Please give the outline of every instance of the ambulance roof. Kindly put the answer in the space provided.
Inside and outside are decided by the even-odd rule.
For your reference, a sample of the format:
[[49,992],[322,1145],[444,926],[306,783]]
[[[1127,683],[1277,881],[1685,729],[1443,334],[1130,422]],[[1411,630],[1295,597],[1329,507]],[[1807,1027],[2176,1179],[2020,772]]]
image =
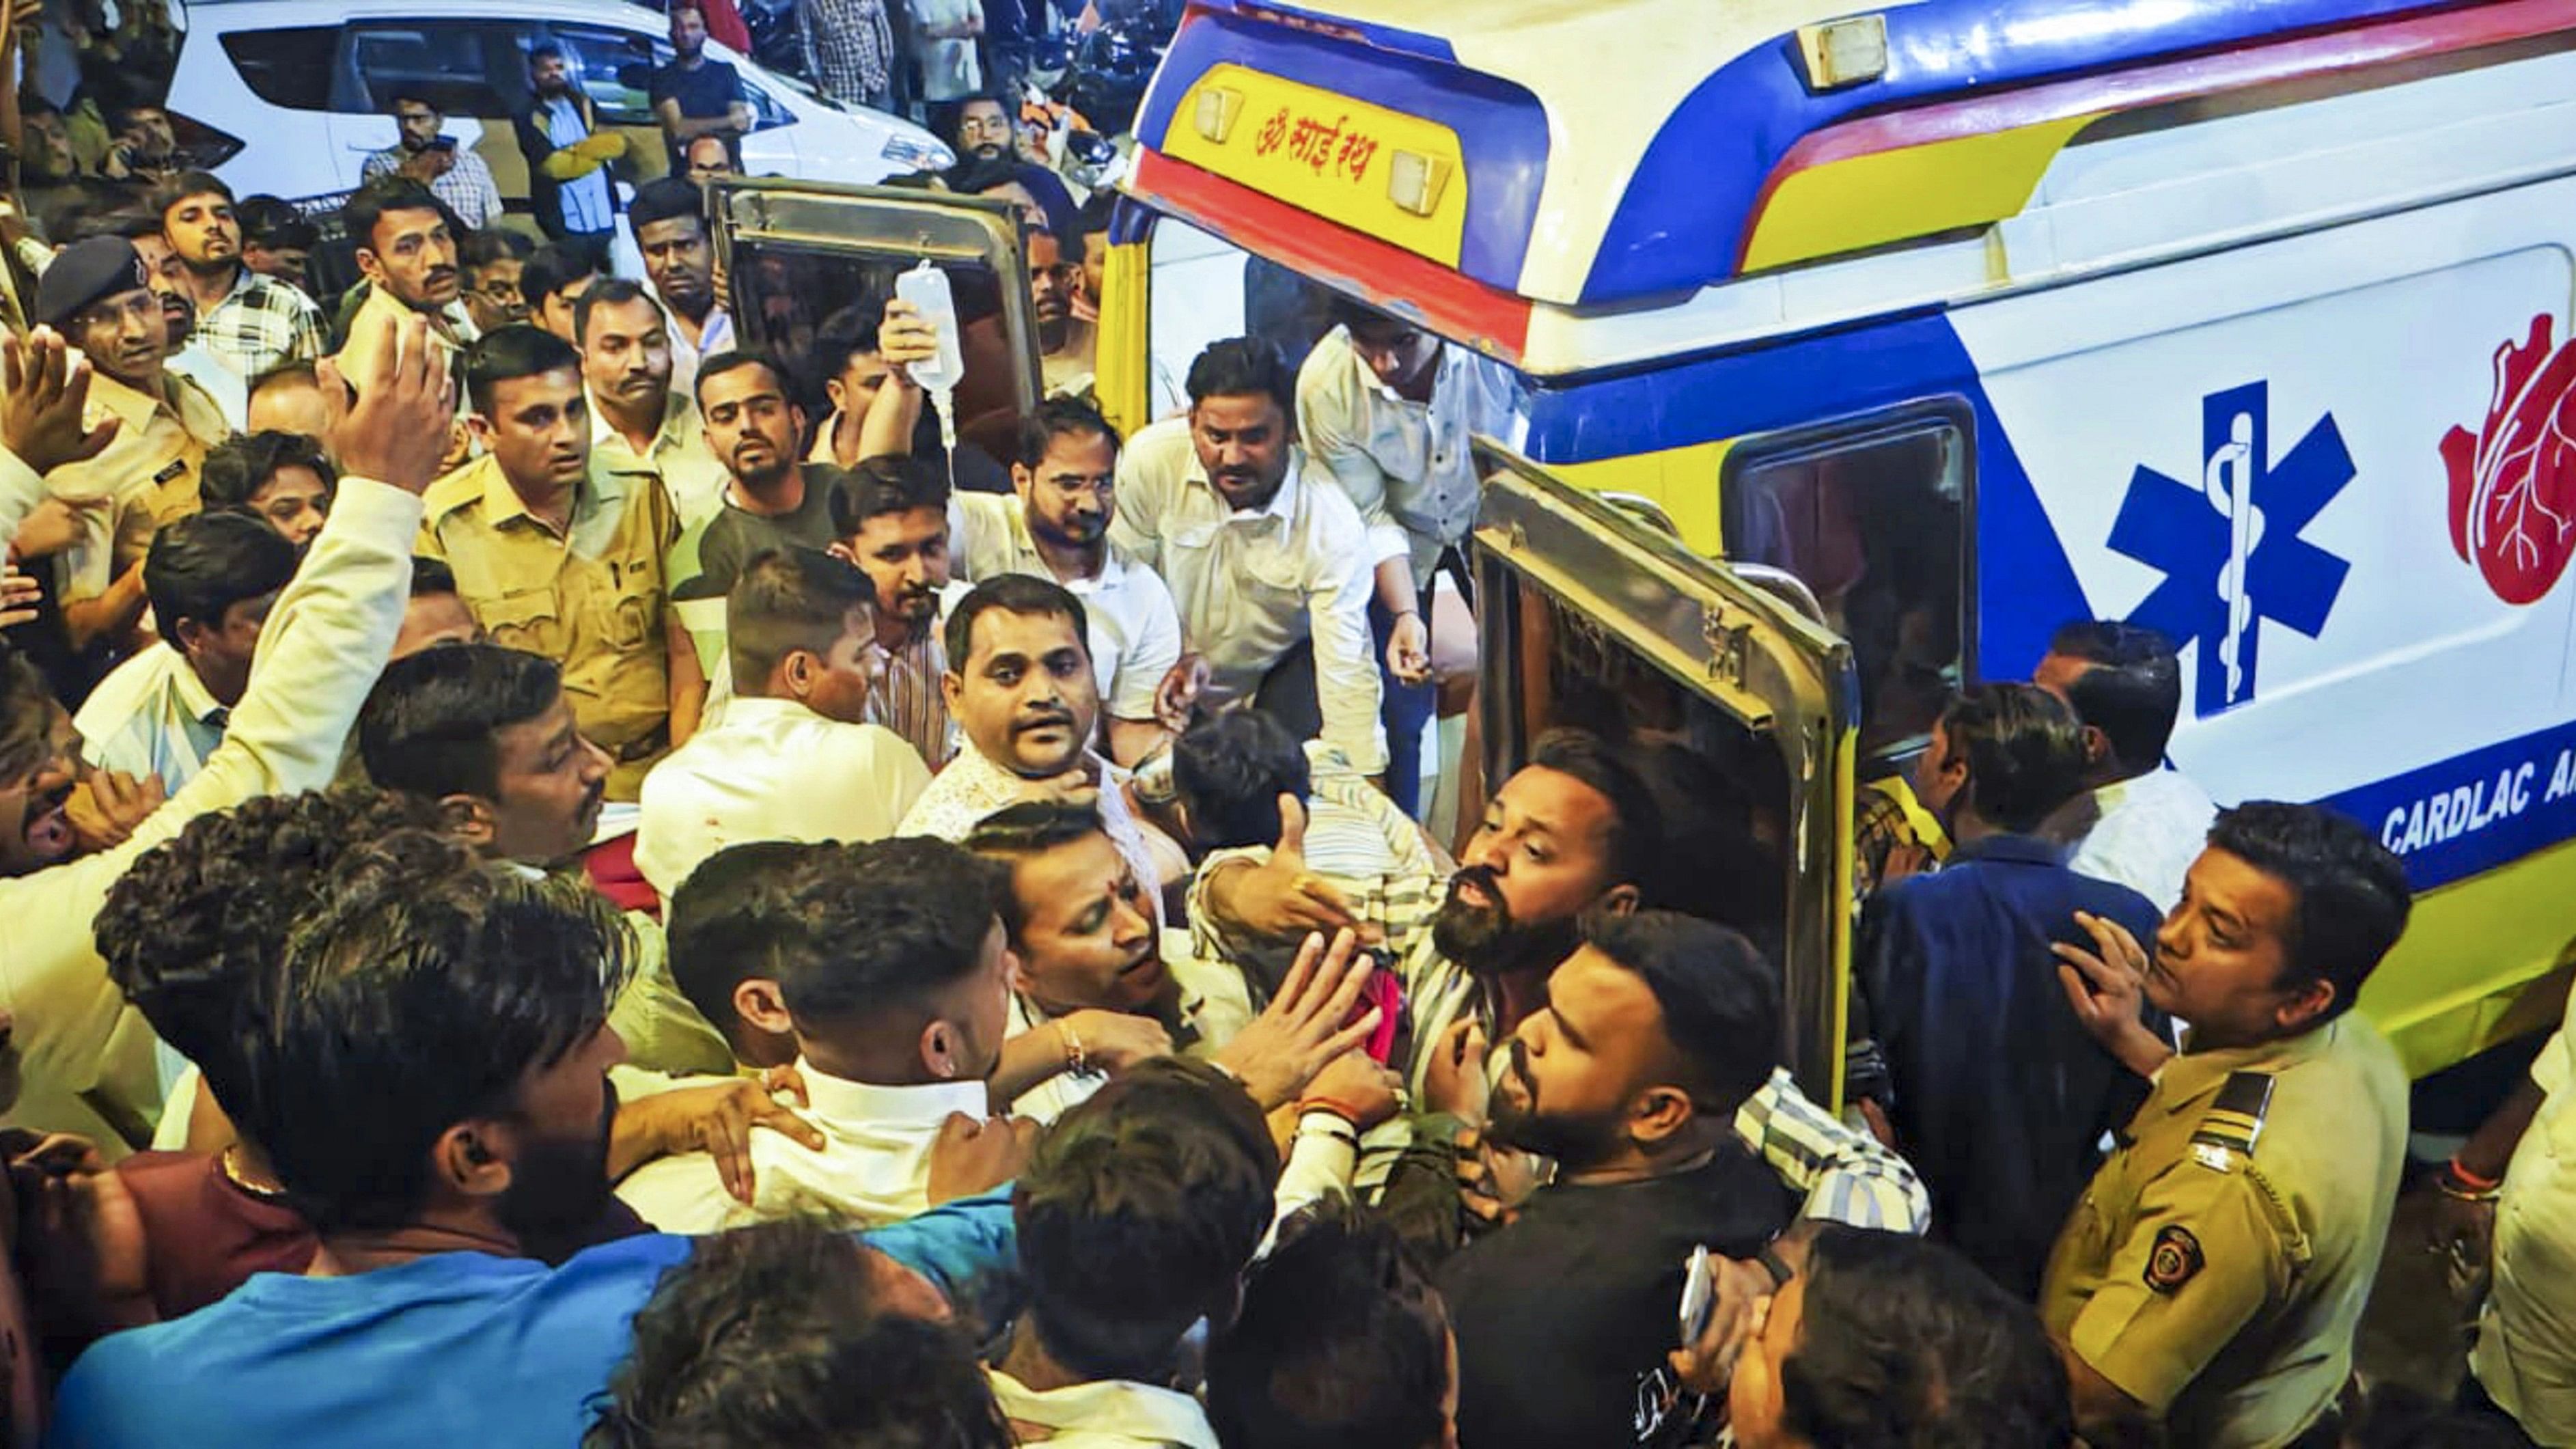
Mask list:
[[[1916,0],[1866,10],[1832,0],[1194,0],[1135,126],[1145,146],[1335,224],[1426,257],[1487,288],[1542,303],[1586,307],[1673,296],[1767,266],[1848,252],[2013,214],[2049,160],[2083,125],[2109,112],[2191,96],[2191,67],[2250,53],[2299,52],[2275,80],[2380,59],[2338,39],[2414,6],[2418,0]],[[1829,91],[1811,88],[1796,40],[1800,26],[1873,12],[1886,24],[1886,71]],[[1426,216],[1386,216],[1387,152],[1410,149],[1464,182]],[[1221,141],[1229,113],[1203,91],[1238,91],[1245,128]],[[1790,194],[1783,188],[1850,161],[1828,185]],[[1287,154],[1312,165],[1314,180],[1279,170]],[[2504,12],[2514,0],[2493,0],[2448,13]],[[2143,74],[2171,83],[2131,86]]]

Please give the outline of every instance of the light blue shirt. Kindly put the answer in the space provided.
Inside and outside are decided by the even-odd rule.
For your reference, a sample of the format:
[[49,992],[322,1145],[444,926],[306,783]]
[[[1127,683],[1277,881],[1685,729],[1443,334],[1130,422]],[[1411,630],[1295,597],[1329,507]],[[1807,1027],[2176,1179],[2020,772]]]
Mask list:
[[[559,193],[563,221],[567,231],[585,233],[608,231],[614,226],[614,209],[607,168],[603,166],[571,181],[561,183]],[[557,148],[569,147],[588,138],[590,131],[573,101],[566,96],[545,103],[549,138]]]

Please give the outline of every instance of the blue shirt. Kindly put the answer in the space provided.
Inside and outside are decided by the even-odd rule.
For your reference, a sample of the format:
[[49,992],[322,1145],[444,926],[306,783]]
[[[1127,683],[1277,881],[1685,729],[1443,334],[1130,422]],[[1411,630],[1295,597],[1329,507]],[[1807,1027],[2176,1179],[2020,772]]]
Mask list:
[[[631,1347],[630,1324],[663,1273],[693,1251],[694,1238],[649,1233],[586,1250],[554,1270],[536,1261],[459,1251],[340,1279],[257,1274],[223,1301],[176,1321],[113,1335],[90,1348],[61,1383],[48,1445],[56,1448],[233,1445],[286,1449],[341,1445],[386,1449],[568,1449],[579,1442],[596,1400]],[[1016,1241],[1007,1189],[949,1204],[864,1235],[867,1244],[924,1274],[965,1312],[1016,1272]]]
[[[2073,873],[2057,847],[2033,837],[2002,834],[1963,844],[1940,872],[1895,882],[1872,900],[1864,915],[1858,973],[1873,1033],[1886,1058],[1894,1089],[1889,1114],[1899,1149],[1919,1171],[1933,1199],[1932,1228],[2017,1296],[2034,1297],[2052,1244],[2100,1161],[2103,1135],[2125,1126],[2149,1089],[2087,1034],[2064,995],[2051,942],[2096,948],[2072,917],[2079,910],[2120,923],[2151,952],[2161,913],[2135,890]],[[2149,1011],[2150,1024],[2162,1032],[2162,1014]]]
[[[569,233],[602,233],[614,227],[614,208],[607,167],[602,166],[558,186],[564,227]],[[591,134],[580,109],[568,96],[543,103],[548,139],[559,149],[578,144]]]

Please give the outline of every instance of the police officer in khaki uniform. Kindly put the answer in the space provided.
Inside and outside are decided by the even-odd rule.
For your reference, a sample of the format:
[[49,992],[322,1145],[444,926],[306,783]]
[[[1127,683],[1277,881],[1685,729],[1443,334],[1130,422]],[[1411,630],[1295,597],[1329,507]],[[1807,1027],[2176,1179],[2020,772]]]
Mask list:
[[663,560],[680,535],[671,501],[656,475],[612,470],[594,451],[578,356],[567,342],[532,327],[514,324],[482,338],[467,352],[466,377],[473,414],[468,421],[486,454],[442,478],[428,490],[419,553],[450,563],[462,597],[495,642],[555,659],[581,733],[613,758],[607,798],[634,801],[646,770],[694,730],[707,686],[689,635],[669,603]]
[[[2390,1046],[2350,1008],[2361,985],[2403,928],[2410,901],[2401,866],[2361,825],[2317,807],[2261,802],[2222,812],[2149,956],[2118,925],[2080,915],[2099,953],[2057,946],[2070,1003],[2099,1039],[2154,1087],[2059,1236],[2044,1281],[2040,1309],[2070,1368],[2079,1425],[2093,1444],[2156,1442],[2233,1449],[2334,1442],[2334,1405],[2351,1372],[2354,1333],[2381,1255],[2403,1161],[2408,1081]],[[2180,1056],[2138,1022],[2139,996],[2194,1027]]]

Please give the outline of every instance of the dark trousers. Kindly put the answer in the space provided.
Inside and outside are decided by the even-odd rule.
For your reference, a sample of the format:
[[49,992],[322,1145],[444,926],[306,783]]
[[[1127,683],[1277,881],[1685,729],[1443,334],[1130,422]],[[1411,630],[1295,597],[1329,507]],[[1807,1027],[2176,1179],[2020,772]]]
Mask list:
[[[1437,703],[1437,685],[1431,680],[1412,686],[1401,683],[1386,665],[1387,646],[1396,617],[1373,595],[1368,612],[1382,689],[1381,719],[1386,734],[1388,765],[1385,792],[1408,816],[1418,815],[1420,805],[1422,737]],[[1427,579],[1416,604],[1427,626],[1430,615],[1431,583]]]

